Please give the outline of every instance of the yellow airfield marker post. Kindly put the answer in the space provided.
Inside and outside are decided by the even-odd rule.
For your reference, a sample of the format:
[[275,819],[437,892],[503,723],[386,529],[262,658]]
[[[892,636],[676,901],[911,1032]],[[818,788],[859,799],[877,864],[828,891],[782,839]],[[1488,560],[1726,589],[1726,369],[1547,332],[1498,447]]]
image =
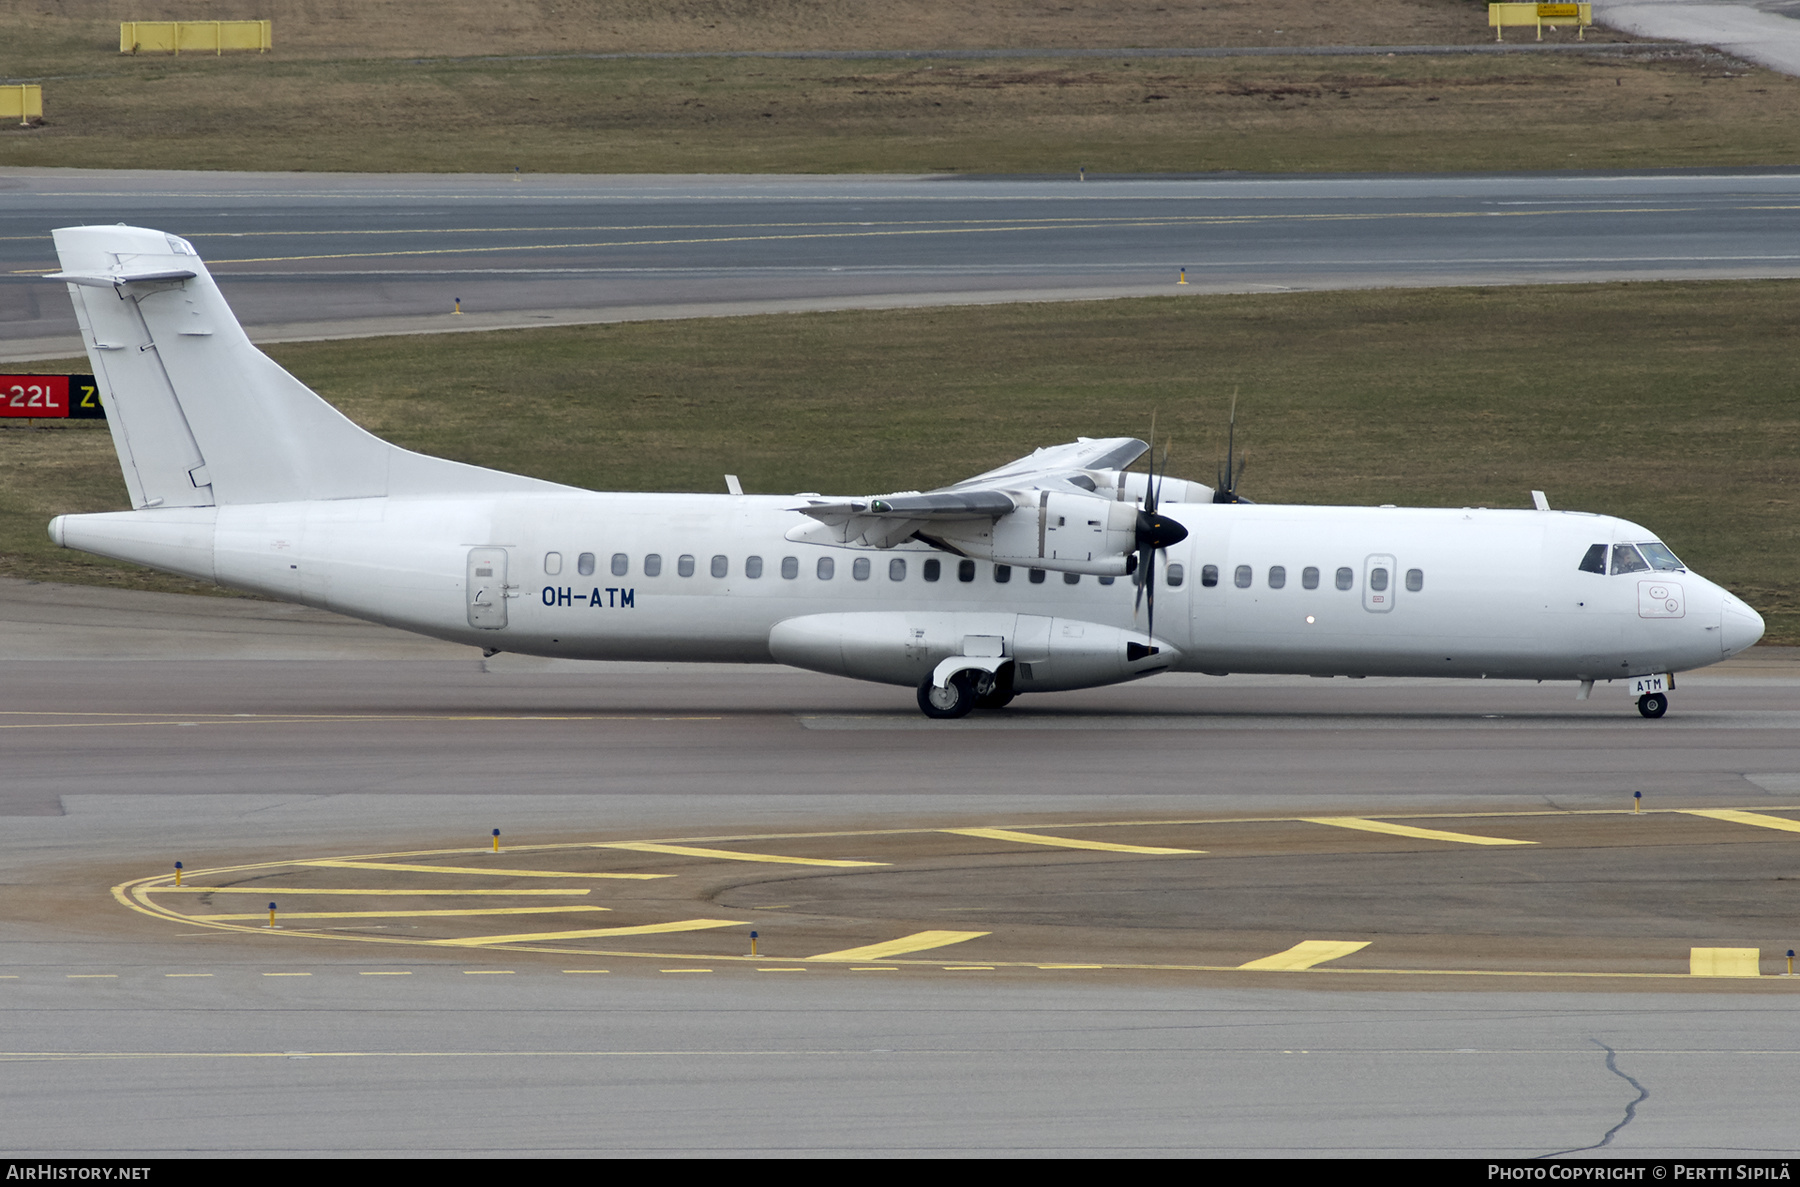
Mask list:
[[1641,811],[1642,791],[1634,791],[1633,796],[1633,813],[1637,814]]
[[183,868],[183,863],[178,861],[174,863],[175,875],[175,886],[179,887],[181,884],[181,880]]
[[500,830],[496,828],[492,832],[492,851],[496,854],[500,852],[499,840],[500,834]]
[[269,922],[267,926],[272,929],[276,927],[276,915],[277,905],[273,900],[268,904],[269,916]]

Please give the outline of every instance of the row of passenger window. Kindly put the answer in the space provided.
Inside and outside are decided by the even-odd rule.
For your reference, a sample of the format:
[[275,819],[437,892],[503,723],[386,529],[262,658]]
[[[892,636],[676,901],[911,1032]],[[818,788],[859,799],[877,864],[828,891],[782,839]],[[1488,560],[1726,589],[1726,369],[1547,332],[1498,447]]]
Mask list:
[[[1392,577],[1386,567],[1373,567],[1369,573],[1369,587],[1379,593],[1388,589]],[[1268,589],[1284,589],[1288,582],[1288,569],[1276,564],[1267,570],[1266,578]],[[1251,588],[1256,575],[1251,565],[1238,565],[1233,575],[1236,588]],[[1339,567],[1335,574],[1335,587],[1341,591],[1353,590],[1355,582],[1355,573],[1351,567]],[[1308,566],[1301,570],[1300,582],[1302,589],[1311,590],[1319,588],[1321,576],[1320,568]],[[1422,592],[1424,580],[1422,569],[1413,568],[1405,571],[1405,588],[1411,592]],[[1204,588],[1218,586],[1220,574],[1218,566],[1209,564],[1201,568],[1201,584]]]
[[[893,583],[907,580],[908,559],[894,556],[887,561],[887,577]],[[870,557],[857,557],[851,563],[851,576],[856,581],[868,581],[874,571]],[[611,575],[624,578],[632,573],[630,555],[617,552],[610,557]],[[752,555],[744,559],[742,570],[744,577],[757,580],[764,576],[764,557]],[[655,553],[644,556],[640,572],[646,577],[659,577],[663,571],[663,557]],[[727,578],[731,571],[730,558],[722,554],[710,557],[709,572],[713,578]],[[1269,589],[1284,589],[1288,581],[1287,567],[1278,565],[1268,568],[1266,579]],[[815,563],[815,576],[820,580],[833,580],[836,568],[834,556],[820,556]],[[929,557],[919,565],[925,582],[936,582],[942,578],[942,561]],[[1386,591],[1391,576],[1384,566],[1371,569],[1368,583],[1373,591]],[[975,580],[979,568],[974,560],[964,559],[957,562],[957,579],[965,584]],[[580,576],[592,576],[596,569],[596,553],[578,553],[575,569]],[[1164,571],[1167,586],[1179,588],[1185,581],[1184,565],[1170,562]],[[696,556],[684,553],[676,558],[676,575],[691,578],[696,572]],[[1254,584],[1255,572],[1250,565],[1238,565],[1233,575],[1236,588],[1249,588]],[[799,558],[789,556],[781,558],[779,569],[782,579],[793,580],[799,578]],[[1335,571],[1335,588],[1345,591],[1354,589],[1354,570],[1341,566]],[[1322,570],[1309,566],[1300,571],[1301,588],[1318,589]],[[1201,586],[1210,588],[1219,585],[1220,568],[1209,563],[1201,568]],[[556,551],[545,555],[544,572],[551,577],[562,574],[563,557]],[[1423,590],[1423,572],[1416,568],[1405,571],[1405,588],[1412,593]],[[1013,566],[993,564],[992,577],[997,584],[1009,583]],[[1027,569],[1029,583],[1042,584],[1048,576],[1044,569]],[[1082,575],[1064,572],[1062,579],[1065,584],[1078,585]],[[1113,585],[1116,578],[1105,575],[1097,579],[1101,585]]]
[[[919,566],[924,581],[937,583],[943,576],[943,562],[937,558],[926,558]],[[895,582],[906,581],[909,560],[896,556],[886,562],[888,580]],[[661,554],[646,554],[639,570],[644,577],[657,577],[663,574],[664,563]],[[761,556],[746,556],[741,571],[747,579],[762,579],[766,563]],[[869,557],[857,557],[851,563],[851,577],[858,581],[870,580],[874,569]],[[836,557],[820,556],[815,563],[815,576],[820,580],[833,580],[836,572]],[[731,559],[723,554],[710,557],[709,572],[714,578],[725,578],[731,574]],[[631,575],[631,557],[623,552],[610,557],[610,571],[613,576],[624,577]],[[979,568],[973,559],[956,561],[956,577],[962,583],[974,582]],[[681,577],[693,577],[697,568],[697,558],[689,553],[676,557],[675,573]],[[596,572],[597,558],[595,553],[585,552],[577,555],[575,572],[584,577]],[[791,580],[799,577],[800,565],[798,557],[788,556],[780,559],[780,577]],[[547,576],[561,576],[564,558],[558,551],[545,554],[544,571]],[[991,566],[994,582],[1004,584],[1011,581],[1013,566],[998,564]],[[1179,587],[1184,579],[1182,564],[1167,565],[1167,584]],[[1044,569],[1026,569],[1029,583],[1040,584],[1048,578]],[[1061,576],[1065,584],[1079,584],[1082,575],[1067,572]],[[1116,578],[1105,576],[1098,579],[1102,585],[1112,585]]]

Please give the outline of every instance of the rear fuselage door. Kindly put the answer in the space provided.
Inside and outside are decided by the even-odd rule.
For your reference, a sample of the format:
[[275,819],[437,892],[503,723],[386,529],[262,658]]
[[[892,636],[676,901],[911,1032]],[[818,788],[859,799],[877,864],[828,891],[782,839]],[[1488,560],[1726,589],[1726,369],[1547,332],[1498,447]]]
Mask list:
[[500,547],[481,547],[471,549],[468,555],[466,588],[468,621],[472,627],[487,629],[501,629],[507,626],[507,550]]
[[1393,609],[1396,584],[1395,558],[1391,555],[1378,554],[1366,557],[1364,569],[1363,604],[1367,611],[1380,613]]

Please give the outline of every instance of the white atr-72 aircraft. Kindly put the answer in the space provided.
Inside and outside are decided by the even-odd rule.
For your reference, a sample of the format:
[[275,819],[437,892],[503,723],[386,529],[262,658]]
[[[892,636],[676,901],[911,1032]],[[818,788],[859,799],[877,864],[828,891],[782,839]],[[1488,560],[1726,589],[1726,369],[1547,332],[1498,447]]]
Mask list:
[[1134,438],[1078,439],[941,490],[838,499],[720,494],[598,493],[425,456],[387,444],[355,425],[251,345],[190,243],[155,230],[116,226],[58,229],[55,244],[101,394],[134,511],[58,516],[49,527],[57,544],[499,652],[588,659],[775,663],[916,688],[921,710],[936,718],[1003,706],[1016,694],[1098,686],[1171,671],[1491,678],[1573,681],[1629,681],[1644,716],[1661,717],[1675,672],[1715,663],[1756,643],[1765,626],[1755,610],[1686,567],[1647,529],[1613,517],[1551,509],[1536,493],[1537,511],[1250,505],[1202,484],[1124,472],[1148,447]]

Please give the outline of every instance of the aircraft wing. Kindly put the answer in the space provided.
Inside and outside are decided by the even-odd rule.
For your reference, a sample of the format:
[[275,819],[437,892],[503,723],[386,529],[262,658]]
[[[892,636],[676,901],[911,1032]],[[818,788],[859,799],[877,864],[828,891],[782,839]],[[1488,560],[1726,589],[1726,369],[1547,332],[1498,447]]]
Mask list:
[[1077,470],[1124,470],[1150,448],[1146,443],[1134,438],[1078,438],[1075,442],[1037,449],[1030,455],[953,485],[947,490],[962,490],[972,487],[1029,485],[1035,479]]

